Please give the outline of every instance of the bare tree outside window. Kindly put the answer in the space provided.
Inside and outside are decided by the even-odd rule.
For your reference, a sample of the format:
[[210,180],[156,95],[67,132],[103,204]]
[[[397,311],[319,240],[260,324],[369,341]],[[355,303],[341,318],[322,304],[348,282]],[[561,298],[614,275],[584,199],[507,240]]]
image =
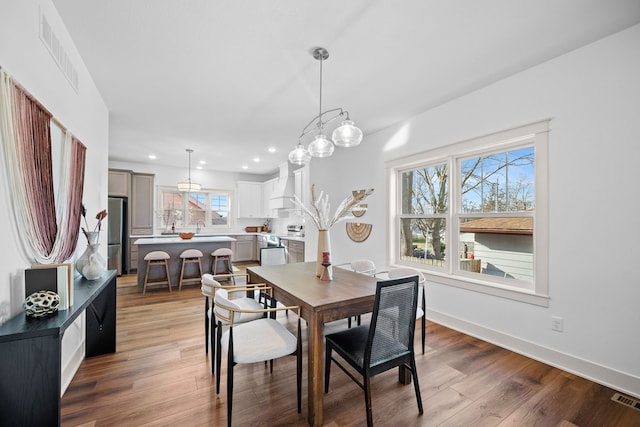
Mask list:
[[401,254],[405,257],[427,260],[426,263],[442,265],[445,257],[445,243],[446,221],[445,215],[448,211],[448,190],[447,181],[448,169],[445,164],[441,164],[402,172],[402,203],[401,238]]
[[[534,174],[535,154],[532,146],[518,149],[469,158],[461,159],[459,165],[460,175],[460,224],[478,220],[477,214],[500,214],[532,211],[535,207],[534,188]],[[451,208],[449,190],[449,169],[446,164],[437,164],[401,172],[401,196],[400,245],[401,257],[406,260],[443,267],[447,253],[446,237],[447,225],[447,217]],[[459,252],[460,258],[474,258],[473,250],[483,247],[473,240],[465,241],[460,240],[456,248],[448,251],[452,256]],[[511,222],[502,221],[493,223],[494,228],[474,229],[475,233],[464,234],[472,237],[481,232],[499,234],[524,234],[521,230],[503,230],[499,228]],[[492,223],[484,218],[484,224]],[[532,230],[527,230],[525,234],[532,234]]]

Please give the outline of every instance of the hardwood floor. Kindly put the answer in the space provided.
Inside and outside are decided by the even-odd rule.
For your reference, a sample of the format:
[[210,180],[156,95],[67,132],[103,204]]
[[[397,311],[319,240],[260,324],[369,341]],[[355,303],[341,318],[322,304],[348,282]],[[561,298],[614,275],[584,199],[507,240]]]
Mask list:
[[[148,288],[145,297],[136,287],[134,275],[118,277],[117,353],[85,359],[62,399],[62,426],[226,426],[226,371],[224,360],[220,395],[215,394],[215,377],[211,375],[209,361],[204,348],[204,301],[198,286],[187,286],[169,293],[165,287]],[[427,322],[426,355],[416,354],[425,415],[419,417],[413,387],[398,384],[396,370],[374,377],[372,384],[374,424],[385,426],[640,426],[640,411],[612,401],[613,390],[434,323]],[[303,368],[303,391],[302,413],[297,415],[295,400],[295,357],[275,360],[272,376],[264,364],[238,365],[234,371],[235,379],[233,421],[237,426],[306,426],[306,362]],[[331,389],[325,397],[324,410],[325,425],[336,427],[366,425],[363,391],[339,369],[332,369]],[[327,325],[327,332],[346,327],[346,320]],[[294,330],[296,316],[278,318]],[[418,324],[416,338],[416,350],[420,341]]]

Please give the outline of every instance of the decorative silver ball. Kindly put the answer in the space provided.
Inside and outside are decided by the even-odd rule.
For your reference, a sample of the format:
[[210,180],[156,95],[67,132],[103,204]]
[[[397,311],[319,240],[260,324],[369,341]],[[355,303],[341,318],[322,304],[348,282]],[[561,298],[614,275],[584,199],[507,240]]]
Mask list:
[[41,290],[33,293],[26,298],[23,304],[23,308],[27,316],[38,318],[46,316],[57,311],[60,302],[60,298],[58,294],[52,291]]

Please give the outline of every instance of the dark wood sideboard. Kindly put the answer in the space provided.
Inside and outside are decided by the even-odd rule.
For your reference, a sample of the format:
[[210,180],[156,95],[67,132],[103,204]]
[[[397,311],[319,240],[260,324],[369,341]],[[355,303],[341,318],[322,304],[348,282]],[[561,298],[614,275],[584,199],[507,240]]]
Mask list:
[[59,426],[61,417],[61,372],[62,338],[67,328],[86,310],[86,322],[85,353],[87,357],[116,352],[116,270],[107,270],[100,279],[89,281],[81,277],[74,281],[74,303],[69,309],[60,311],[42,319],[29,318],[22,312],[0,326],[0,426]]

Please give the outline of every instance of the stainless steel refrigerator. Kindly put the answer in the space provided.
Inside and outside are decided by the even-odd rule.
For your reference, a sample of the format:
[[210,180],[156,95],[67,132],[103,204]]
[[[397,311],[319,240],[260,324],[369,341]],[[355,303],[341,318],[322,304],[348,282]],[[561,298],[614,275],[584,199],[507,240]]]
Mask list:
[[126,256],[126,238],[127,198],[109,197],[108,200],[108,269],[116,269],[118,275],[121,275],[124,269]]

